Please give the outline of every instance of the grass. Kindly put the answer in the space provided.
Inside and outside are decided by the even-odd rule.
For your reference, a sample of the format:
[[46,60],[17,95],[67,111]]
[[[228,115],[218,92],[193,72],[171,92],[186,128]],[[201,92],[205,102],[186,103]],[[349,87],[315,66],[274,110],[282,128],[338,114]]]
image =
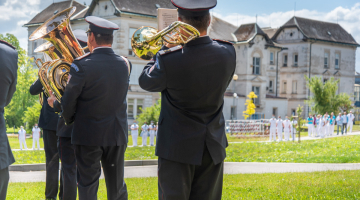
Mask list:
[[[314,172],[310,173],[288,173],[248,174],[224,175],[223,195],[222,199],[226,200],[249,199],[342,199],[359,199],[360,195],[359,186],[360,170],[348,171],[343,171]],[[157,178],[132,178],[124,180],[127,184],[129,195],[129,199],[153,200],[157,199]],[[45,182],[38,182],[36,183],[10,183],[8,190],[7,200],[35,200],[44,198]],[[98,195],[99,200],[107,200],[105,184],[105,180],[100,180],[100,185]]]
[[[10,145],[11,148],[14,149],[20,149],[20,144],[18,138],[8,138]],[[27,138],[26,140],[27,148],[30,149],[32,148],[33,140],[32,138]],[[44,148],[43,140],[41,137],[39,140],[40,144],[40,148]],[[37,144],[36,144],[35,148],[36,146],[36,150],[37,148]]]

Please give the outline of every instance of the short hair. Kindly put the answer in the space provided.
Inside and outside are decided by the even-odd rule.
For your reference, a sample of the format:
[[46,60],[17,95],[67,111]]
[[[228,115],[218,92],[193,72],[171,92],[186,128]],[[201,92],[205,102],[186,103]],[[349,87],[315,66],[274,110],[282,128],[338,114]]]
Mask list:
[[99,45],[110,45],[108,44],[112,45],[113,41],[113,35],[111,34],[101,34],[96,32],[90,31],[94,34],[95,40],[98,46]]
[[210,13],[207,14],[202,16],[190,17],[192,16],[187,16],[179,14],[179,17],[183,22],[188,24],[196,28],[199,32],[206,31],[207,31],[209,24],[209,22],[211,18]]

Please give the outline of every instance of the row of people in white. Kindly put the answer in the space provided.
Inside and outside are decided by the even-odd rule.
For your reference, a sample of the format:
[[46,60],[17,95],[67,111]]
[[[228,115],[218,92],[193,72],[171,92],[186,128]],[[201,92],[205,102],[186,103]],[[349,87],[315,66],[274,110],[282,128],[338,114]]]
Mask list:
[[[154,143],[155,137],[157,133],[157,125],[154,125],[154,124],[152,121],[150,125],[147,125],[145,121],[144,126],[143,124],[141,128],[141,132],[140,136],[142,137],[142,146],[147,146],[147,137],[151,136],[150,137],[150,146],[154,146]],[[135,147],[137,146],[137,142],[138,132],[139,127],[134,121],[134,124],[130,127],[133,140],[133,147]]]
[[[37,143],[38,150],[40,150],[40,141],[39,143],[41,129],[39,128],[37,124],[36,123],[32,130],[32,134],[33,142],[32,149],[35,150],[36,144]],[[20,150],[22,150],[24,146],[24,150],[25,149],[27,149],[26,140],[26,132],[23,126],[21,126],[19,131],[18,132],[18,137],[20,145]]]
[[286,115],[286,119],[283,121],[280,115],[277,120],[274,115],[273,115],[271,119],[269,120],[270,126],[270,141],[276,141],[276,134],[277,132],[279,142],[280,140],[281,142],[283,138],[283,134],[282,134],[284,131],[284,139],[285,141],[289,141],[290,139],[290,133],[293,140],[295,139],[296,128],[297,122],[294,118],[292,121],[289,120],[287,116]]

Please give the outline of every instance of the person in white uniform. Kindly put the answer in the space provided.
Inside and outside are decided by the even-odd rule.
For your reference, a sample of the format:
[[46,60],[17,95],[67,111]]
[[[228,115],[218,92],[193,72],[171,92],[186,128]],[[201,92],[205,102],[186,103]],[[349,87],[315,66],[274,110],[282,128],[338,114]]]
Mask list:
[[283,125],[283,119],[282,121],[281,116],[278,116],[278,119],[276,123],[277,128],[277,132],[279,141],[282,141],[282,137]]
[[332,112],[329,119],[329,133],[330,131],[329,135],[332,136],[334,132],[334,129],[335,125],[334,127],[335,123],[335,120],[336,118],[333,112]]
[[287,118],[283,121],[284,133],[284,137],[285,141],[289,141],[290,137],[291,125],[290,119],[289,121],[288,116],[285,117]]
[[130,130],[131,128],[131,132],[133,143],[133,147],[136,147],[137,146],[138,130],[139,127],[137,123],[136,122],[135,120],[134,123],[131,125]]
[[348,115],[346,116],[348,116],[348,120],[347,129],[349,133],[352,133],[352,130],[355,117],[354,116],[351,110]]
[[[311,135],[313,132],[314,127],[313,123],[314,119],[312,117],[310,113],[308,119],[307,117],[308,132],[308,136],[311,137]],[[315,137],[314,133],[313,136],[314,137]]]
[[293,120],[291,121],[292,129],[291,127],[291,132],[292,140],[295,141],[295,137],[296,133],[297,122],[296,118],[293,117]]
[[27,150],[26,139],[26,132],[23,127],[24,126],[21,126],[19,131],[18,132],[18,137],[20,145],[20,149],[21,151],[23,146],[25,150],[26,148]]
[[270,127],[270,137],[269,141],[276,141],[276,125],[277,121],[275,117],[275,116],[274,114],[270,120],[269,119]]
[[150,146],[154,146],[154,141],[156,129],[156,126],[155,126],[153,121],[151,121],[151,124],[149,126],[150,142]]
[[329,134],[329,126],[330,128],[329,121],[330,119],[327,113],[326,113],[323,118],[325,124],[324,127],[324,136],[328,136]]
[[321,115],[318,115],[316,119],[316,128],[317,132],[316,133],[316,137],[319,137],[320,135],[320,133],[322,129],[321,122],[322,120]]
[[142,146],[147,146],[148,128],[149,129],[147,124],[146,123],[145,121],[141,128],[142,132],[141,131],[142,142]]
[[38,123],[37,125],[36,123],[32,130],[33,143],[32,148],[34,151],[35,149],[36,144],[37,142],[37,146],[38,148],[36,149],[40,150],[40,145],[39,141],[41,129],[38,127]]
[[321,138],[324,138],[325,136],[325,128],[326,122],[324,117],[320,115],[319,120],[320,121],[319,124],[319,133],[318,133]]

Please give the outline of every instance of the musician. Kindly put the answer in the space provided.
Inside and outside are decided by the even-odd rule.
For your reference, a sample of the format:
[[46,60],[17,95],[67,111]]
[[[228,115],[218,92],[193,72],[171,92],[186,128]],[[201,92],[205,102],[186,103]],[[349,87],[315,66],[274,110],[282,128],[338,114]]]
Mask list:
[[158,159],[158,183],[159,199],[171,200],[176,199],[196,199],[217,200],[222,198],[223,168],[226,153],[225,149],[228,145],[225,133],[225,122],[222,111],[224,103],[223,97],[235,71],[236,61],[235,49],[231,43],[213,40],[207,35],[207,29],[210,23],[209,9],[216,7],[216,0],[201,1],[185,0],[172,0],[173,4],[178,8],[179,20],[191,25],[200,31],[200,37],[187,43],[183,47],[177,46],[166,50],[162,50],[157,53],[155,59],[146,66],[139,78],[139,83],[142,88],[151,92],[161,92],[161,109],[157,139],[156,152]]
[[89,23],[88,38],[88,46],[91,53],[75,59],[71,66],[70,75],[71,77],[61,100],[62,114],[67,125],[74,123],[72,134],[72,143],[75,147],[75,151],[77,162],[77,167],[79,175],[78,188],[80,200],[88,200],[97,199],[97,194],[101,170],[100,161],[102,165],[105,177],[107,188],[107,199],[127,199],[127,189],[124,179],[124,155],[127,145],[127,134],[128,130],[127,119],[127,105],[126,98],[129,85],[129,77],[131,69],[131,64],[126,58],[116,55],[111,47],[113,40],[113,31],[120,29],[117,25],[107,20],[93,16],[88,16],[85,20]]
[[4,109],[10,102],[15,91],[16,91],[18,62],[18,54],[15,47],[4,41],[0,40],[0,88],[0,200],[5,200],[6,196],[9,179],[9,165],[15,162],[8,139],[6,133],[6,128],[4,116]]
[[[77,194],[77,176],[75,151],[75,147],[71,143],[71,137],[73,126],[73,124],[67,126],[65,123],[64,118],[60,115],[58,122],[57,132],[58,140],[58,149],[61,161],[61,178],[60,187],[63,191],[62,199],[71,200],[76,200]],[[78,29],[73,31],[74,36],[75,36],[82,48],[87,47],[87,33],[83,30]],[[54,108],[55,112],[61,113],[61,105],[56,99],[54,95],[51,96],[48,100],[49,105]]]
[[[44,147],[46,159],[46,182],[45,193],[46,199],[57,199],[58,190],[59,186],[59,156],[58,152],[57,143],[58,138],[56,130],[57,130],[58,116],[54,111],[54,109],[49,106],[47,99],[48,97],[45,95],[43,86],[38,78],[30,87],[30,95],[39,95],[41,92],[44,99],[40,115],[38,126],[43,129],[43,137]],[[59,192],[59,199],[62,196],[61,191]]]

